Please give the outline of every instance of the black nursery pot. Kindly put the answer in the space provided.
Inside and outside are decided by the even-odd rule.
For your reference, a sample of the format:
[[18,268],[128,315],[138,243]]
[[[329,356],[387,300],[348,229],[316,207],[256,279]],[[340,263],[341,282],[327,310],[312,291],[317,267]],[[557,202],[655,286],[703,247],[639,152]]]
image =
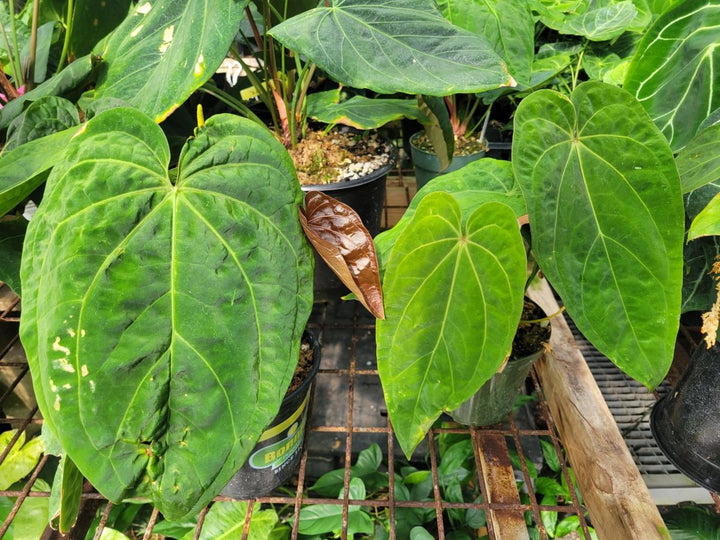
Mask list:
[[237,499],[245,499],[265,496],[276,488],[287,483],[298,469],[301,460],[306,421],[309,414],[309,402],[312,384],[320,366],[320,347],[317,337],[307,329],[303,338],[310,341],[313,351],[313,362],[311,371],[301,385],[285,397],[277,415],[261,436],[245,464],[233,477],[220,494]]
[[687,369],[677,383],[676,387],[656,403],[652,411],[650,424],[653,435],[661,450],[677,468],[697,483],[714,492],[720,492],[720,346],[716,345],[708,349],[701,343],[694,353]]
[[[389,162],[381,168],[363,177],[353,180],[325,184],[301,185],[303,192],[320,191],[351,207],[358,214],[368,231],[373,237],[380,232],[382,215],[385,200],[387,176],[389,171],[394,167],[397,157],[397,152],[393,144],[388,142],[391,149],[391,157]],[[314,298],[316,302],[335,302],[350,292],[319,255],[315,251]]]

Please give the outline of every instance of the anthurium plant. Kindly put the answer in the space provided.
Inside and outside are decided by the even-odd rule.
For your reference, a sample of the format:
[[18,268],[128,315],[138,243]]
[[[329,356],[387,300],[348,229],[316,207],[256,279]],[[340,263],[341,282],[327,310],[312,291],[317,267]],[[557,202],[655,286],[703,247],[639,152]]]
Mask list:
[[[18,249],[21,280],[13,280],[23,300],[21,332],[52,451],[63,455],[66,470],[79,470],[109,500],[150,499],[168,519],[183,519],[209,502],[238,470],[265,427],[276,414],[298,358],[299,341],[311,308],[313,257],[299,217],[311,228],[329,204],[314,199],[304,206],[293,164],[286,150],[267,127],[235,115],[198,116],[197,129],[177,153],[172,152],[165,126],[175,111],[214,74],[232,44],[248,2],[156,0],[137,3],[117,27],[80,58],[0,110],[0,125],[10,143],[0,158],[0,211],[25,225],[6,234]],[[417,13],[397,4],[383,3],[382,17],[397,21],[399,9],[409,21],[393,30],[407,41],[396,54],[405,61],[417,55],[422,73],[461,64],[471,73],[455,81],[431,80],[438,94],[449,84],[465,90],[498,87],[509,80],[498,56],[484,51],[484,42],[458,30],[428,7],[433,2],[414,0]],[[371,85],[397,80],[379,91],[394,91],[418,80],[409,92],[432,91],[414,69],[393,72],[387,64]],[[359,30],[390,37],[370,10]],[[325,237],[321,249],[334,259],[348,252]],[[28,198],[39,204],[29,223],[22,215]],[[353,17],[363,13],[357,2],[344,2]],[[448,39],[429,43],[424,37],[437,30]],[[387,54],[392,40],[382,42]],[[381,56],[366,48],[363,54]]]
[[[695,190],[718,182],[717,152],[703,153],[718,142],[717,34],[711,33],[720,13],[718,2],[688,1],[678,3],[657,17],[629,61],[623,89],[601,81],[584,82],[566,94],[563,89],[535,91],[523,99],[515,114],[512,164],[485,159],[431,182],[419,192],[399,224],[376,238],[383,274],[386,319],[377,324],[378,365],[390,416],[402,448],[409,456],[441,412],[454,409],[486,381],[505,360],[519,318],[528,261],[537,264],[560,296],[568,312],[588,339],[629,375],[651,388],[661,382],[671,363],[682,304],[685,220],[682,194],[691,199]],[[715,199],[694,220],[689,237],[718,233]],[[531,242],[526,253],[516,219],[527,214]],[[504,298],[504,310],[498,309],[498,298]],[[506,240],[494,245],[487,237]]]

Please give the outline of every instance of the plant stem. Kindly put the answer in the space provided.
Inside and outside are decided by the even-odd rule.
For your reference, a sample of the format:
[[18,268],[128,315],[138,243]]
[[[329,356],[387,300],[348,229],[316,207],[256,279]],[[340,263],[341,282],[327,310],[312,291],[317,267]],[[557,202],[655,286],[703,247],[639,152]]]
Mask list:
[[579,54],[578,61],[573,74],[572,87],[573,92],[576,87],[579,74],[585,50],[587,46],[587,40],[582,49]]
[[[13,81],[16,89],[24,85],[24,80],[22,70],[20,63],[20,52],[18,44],[15,22],[14,1],[12,0],[8,2],[9,7],[11,31],[12,47],[14,55],[11,54],[11,66],[13,73]],[[10,48],[8,45],[8,52],[10,55]],[[4,33],[4,27],[3,29],[3,35]]]
[[210,82],[206,82],[200,89],[202,91],[216,98],[237,111],[249,119],[265,127],[265,125],[263,121],[253,113],[251,109],[245,105],[242,101],[238,100],[231,95],[225,92]]
[[35,68],[36,60],[37,38],[38,22],[39,0],[33,0],[33,11],[31,27],[31,34],[30,49],[28,67],[28,78],[26,82],[26,91],[32,90],[35,85]]
[[57,67],[56,73],[60,72],[66,64],[68,58],[70,40],[73,28],[74,0],[68,0],[67,5],[67,18],[65,26],[65,34],[63,43],[63,47]]
[[492,104],[491,103],[485,113],[485,117],[481,131],[480,136],[480,140],[482,143],[485,139],[486,130],[489,122],[490,114],[492,106]]

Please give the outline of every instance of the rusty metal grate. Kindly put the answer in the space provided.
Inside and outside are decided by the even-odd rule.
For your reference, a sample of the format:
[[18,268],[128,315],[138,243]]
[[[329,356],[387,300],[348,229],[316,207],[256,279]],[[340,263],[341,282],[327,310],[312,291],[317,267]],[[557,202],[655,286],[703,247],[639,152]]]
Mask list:
[[[434,428],[412,459],[427,466],[433,479],[432,496],[424,500],[403,500],[396,496],[396,471],[404,463],[384,408],[374,351],[374,319],[355,303],[316,304],[309,325],[319,337],[323,348],[323,359],[315,384],[312,407],[300,467],[290,491],[282,490],[256,500],[261,506],[248,505],[244,523],[238,523],[238,538],[247,538],[253,512],[270,506],[288,509],[289,538],[298,538],[300,508],[310,505],[336,505],[341,511],[340,537],[348,538],[350,508],[360,507],[387,516],[389,539],[399,538],[396,517],[405,508],[421,509],[434,516],[433,535],[441,540],[451,533],[452,527],[446,516],[453,510],[484,511],[486,524],[477,534],[497,538],[514,538],[527,534],[527,522],[533,523],[538,538],[550,538],[543,522],[543,514],[550,511],[578,517],[580,538],[591,538],[580,494],[572,489],[570,500],[545,504],[535,495],[531,464],[537,462],[540,438],[553,445],[565,483],[572,486],[571,475],[556,428],[535,374],[528,383],[528,390],[538,395],[531,415],[526,405],[504,423],[486,428],[471,428],[449,423]],[[0,457],[0,466],[24,432],[28,439],[38,434],[42,423],[34,397],[28,366],[18,337],[17,304],[6,300],[7,309],[0,324],[0,402],[2,431],[19,430]],[[473,481],[481,497],[473,501],[448,503],[441,487],[438,440],[441,436],[466,436],[471,441],[474,461]],[[365,500],[350,500],[351,466],[359,452],[373,442],[382,448],[389,484],[387,489]],[[86,484],[79,520],[67,537],[46,528],[41,538],[101,538],[116,505],[108,501],[90,486]],[[0,499],[12,502],[12,507],[0,530],[0,539],[5,535],[23,506],[33,499],[48,498],[47,479],[54,465],[52,456],[44,456],[28,477],[8,490],[0,491]],[[339,468],[344,471],[342,495],[338,498],[316,497],[309,487],[323,472]],[[393,220],[393,201],[402,209],[413,192],[400,179],[389,182],[387,219]],[[137,538],[152,539],[162,518],[156,510],[150,509],[142,527],[135,533]],[[208,508],[200,512],[193,537],[201,538]],[[215,501],[230,500],[220,496]]]

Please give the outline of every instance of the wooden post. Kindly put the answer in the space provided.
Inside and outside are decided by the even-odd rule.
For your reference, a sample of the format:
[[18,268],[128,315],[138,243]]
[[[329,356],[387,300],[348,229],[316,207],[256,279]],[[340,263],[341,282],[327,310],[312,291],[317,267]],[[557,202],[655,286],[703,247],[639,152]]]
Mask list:
[[474,431],[479,443],[482,474],[487,491],[488,502],[491,506],[486,519],[492,523],[493,530],[497,538],[504,538],[516,540],[530,540],[523,514],[517,511],[491,508],[493,504],[521,504],[513,469],[504,435],[500,433],[496,433],[481,431]]
[[[575,475],[593,526],[601,539],[646,540],[671,538],[666,527],[635,464],[611,413],[582,355],[578,349],[571,331],[563,317],[552,318],[551,348],[535,365],[543,391]],[[559,307],[548,284],[544,281],[541,287],[532,287],[527,294],[549,314],[557,312]]]

